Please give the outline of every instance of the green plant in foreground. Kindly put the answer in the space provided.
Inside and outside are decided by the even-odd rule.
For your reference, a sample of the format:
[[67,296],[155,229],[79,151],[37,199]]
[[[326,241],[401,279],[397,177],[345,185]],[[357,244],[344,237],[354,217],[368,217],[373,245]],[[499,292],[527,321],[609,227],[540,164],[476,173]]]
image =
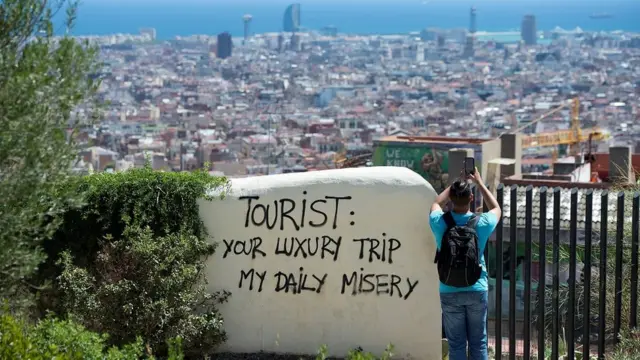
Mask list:
[[153,237],[149,229],[127,229],[124,238],[116,241],[110,239],[98,256],[95,272],[72,265],[70,254],[65,254],[61,260],[64,270],[59,280],[60,287],[65,295],[63,299],[70,313],[89,328],[110,334],[115,344],[128,343],[134,335],[142,335],[152,348],[164,352],[164,344],[169,338],[181,337],[189,348],[205,353],[226,340],[221,316],[215,307],[228,298],[226,293],[207,294],[202,275],[203,265],[197,263],[192,257],[212,254],[213,250],[210,245],[186,234],[178,234],[161,237]]
[[[363,349],[359,348],[349,351],[344,360],[389,360],[393,358],[394,354],[393,355],[394,346],[390,343],[380,357],[378,357],[373,354],[369,352],[365,352]],[[324,360],[329,358],[328,348],[326,345],[322,345],[318,351],[318,355],[316,356],[316,360]]]
[[628,331],[623,333],[618,344],[617,344],[613,353],[609,354],[607,358],[609,360],[640,360],[640,331],[636,330]]
[[[0,315],[0,359],[57,360],[125,360],[154,359],[153,355],[145,352],[145,348],[141,338],[137,338],[135,342],[119,347],[111,347],[107,345],[108,336],[90,332],[80,325],[70,320],[59,320],[49,316],[34,325],[30,325],[3,311]],[[183,360],[180,338],[171,341],[169,345],[171,350],[167,360]]]
[[57,264],[49,264],[41,270],[42,276],[56,274],[54,291],[44,298],[57,300],[41,305],[46,309],[54,309],[59,316],[70,316],[92,331],[109,334],[109,344],[118,345],[131,343],[140,335],[155,353],[167,354],[167,340],[178,337],[182,339],[185,353],[202,355],[208,353],[225,340],[222,318],[217,310],[217,305],[227,299],[229,292],[212,293],[208,291],[204,273],[205,261],[215,250],[199,214],[198,199],[209,198],[207,191],[226,186],[226,179],[213,177],[203,171],[188,173],[169,173],[157,172],[147,167],[114,174],[101,173],[84,177],[78,188],[87,194],[84,208],[69,210],[65,215],[65,222],[46,248],[51,259],[59,259]]
[[318,351],[318,353],[316,357],[316,360],[326,360],[328,357],[328,349],[327,345],[321,345],[321,346]]

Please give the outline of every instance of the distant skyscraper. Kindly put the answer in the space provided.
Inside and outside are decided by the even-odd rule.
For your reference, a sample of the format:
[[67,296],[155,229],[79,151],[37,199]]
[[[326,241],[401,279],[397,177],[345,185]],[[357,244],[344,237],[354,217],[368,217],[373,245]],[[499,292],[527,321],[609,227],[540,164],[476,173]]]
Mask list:
[[438,35],[442,32],[440,29],[432,28],[428,28],[423,30],[422,30],[420,34],[420,37],[422,41],[436,41],[438,37]]
[[244,41],[245,43],[248,39],[250,35],[250,26],[252,19],[252,15],[248,14],[245,14],[243,17],[244,29]]
[[278,52],[282,52],[284,49],[284,36],[283,34],[279,34],[278,37]]
[[300,35],[293,33],[290,40],[290,50],[295,51],[299,51],[301,46],[300,41]]
[[470,24],[469,31],[471,34],[475,34],[477,31],[477,18],[476,9],[475,7],[471,7],[470,12]]
[[217,57],[223,59],[230,57],[232,55],[232,51],[233,45],[231,35],[227,32],[222,32],[217,37]]
[[463,57],[467,58],[471,58],[474,56],[475,34],[477,31],[477,15],[475,7],[471,7],[470,12],[470,20],[469,33],[466,37],[464,45]]
[[521,37],[525,44],[526,45],[535,45],[537,42],[537,36],[536,19],[534,15],[525,15],[522,22],[521,29]]
[[283,19],[283,30],[286,32],[295,32],[299,31],[301,23],[300,16],[300,4],[291,4],[286,8]]
[[474,36],[471,34],[467,36],[466,41],[464,46],[463,57],[468,58],[472,58],[474,55]]

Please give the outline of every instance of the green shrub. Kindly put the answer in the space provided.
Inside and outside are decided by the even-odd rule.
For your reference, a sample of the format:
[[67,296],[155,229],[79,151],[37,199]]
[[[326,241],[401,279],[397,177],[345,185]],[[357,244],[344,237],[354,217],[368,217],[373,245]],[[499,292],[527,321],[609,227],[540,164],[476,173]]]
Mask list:
[[[146,354],[142,339],[138,338],[134,343],[126,345],[121,348],[107,346],[108,337],[88,331],[82,326],[72,321],[62,321],[49,316],[34,326],[29,325],[5,312],[0,315],[0,359],[59,360],[133,360],[153,357]],[[174,349],[172,360],[182,360],[180,349]]]
[[215,306],[229,296],[227,292],[208,294],[203,273],[205,259],[214,252],[215,246],[209,242],[204,225],[199,216],[197,200],[206,196],[206,191],[213,187],[225,186],[225,179],[215,178],[202,171],[191,173],[164,173],[145,168],[122,173],[89,175],[80,184],[80,191],[88,194],[86,204],[82,209],[70,209],[65,215],[65,222],[46,247],[50,259],[59,259],[57,263],[50,261],[41,270],[42,276],[54,276],[54,289],[43,297],[42,308],[54,310],[59,315],[70,315],[90,330],[110,334],[109,344],[121,345],[133,342],[140,335],[153,350],[163,354],[167,352],[167,339],[181,337],[184,341],[185,352],[206,353],[225,340],[221,318]]
[[70,251],[74,258],[74,262],[82,267],[92,265],[107,233],[116,239],[123,236],[125,228],[129,226],[144,228],[149,227],[154,236],[163,236],[184,231],[201,239],[206,239],[207,233],[199,214],[198,199],[206,196],[207,189],[224,187],[227,183],[225,178],[213,177],[204,171],[199,171],[186,173],[158,172],[147,167],[116,173],[100,173],[84,177],[79,184],[73,184],[75,192],[85,194],[85,206],[67,209],[63,223],[52,239],[44,244],[48,260],[47,265],[41,268],[41,274],[47,274],[51,270],[58,270],[55,265],[63,251]]
[[620,342],[616,347],[613,353],[609,354],[607,357],[608,360],[640,360],[640,331],[636,330],[624,332],[621,337]]
[[186,348],[207,352],[225,340],[221,317],[216,308],[217,303],[226,299],[226,294],[207,294],[202,275],[203,265],[198,259],[213,252],[212,246],[192,235],[174,234],[155,238],[149,229],[127,228],[123,239],[117,240],[110,239],[98,255],[93,271],[73,265],[69,253],[64,253],[61,262],[65,268],[59,279],[59,285],[64,294],[63,301],[69,312],[89,328],[109,333],[116,344],[127,343],[134,335],[141,335],[155,349],[163,346],[167,339],[179,336],[184,339]]

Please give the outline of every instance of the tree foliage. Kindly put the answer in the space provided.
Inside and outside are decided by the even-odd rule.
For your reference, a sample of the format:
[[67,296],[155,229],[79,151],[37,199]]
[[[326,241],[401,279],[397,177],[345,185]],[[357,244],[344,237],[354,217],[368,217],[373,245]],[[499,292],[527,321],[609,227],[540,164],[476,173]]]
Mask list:
[[[48,317],[32,325],[12,316],[7,311],[0,311],[0,359],[18,359],[41,360],[49,359],[70,360],[137,360],[145,357],[145,350],[142,339],[137,339],[134,343],[125,345],[121,348],[106,346],[107,336],[91,332],[75,322],[68,320],[58,320],[52,317]],[[181,357],[173,356],[177,360]]]
[[0,298],[9,299],[13,305],[23,304],[29,297],[29,279],[46,257],[40,249],[41,242],[52,235],[60,223],[62,213],[68,205],[77,202],[79,194],[66,184],[71,178],[71,169],[77,157],[77,149],[68,130],[77,129],[90,112],[77,113],[78,106],[87,103],[96,92],[98,84],[90,75],[97,70],[96,49],[69,36],[55,37],[52,18],[57,11],[66,11],[66,35],[74,23],[77,5],[66,1],[28,0],[2,0],[0,5],[0,230]]
[[198,199],[209,198],[207,192],[216,188],[224,189],[227,180],[210,176],[207,172],[175,173],[157,172],[148,167],[120,173],[102,173],[84,177],[76,188],[87,196],[84,207],[72,209],[65,214],[64,222],[51,241],[46,242],[46,251],[50,259],[60,259],[57,266],[50,262],[41,270],[44,276],[58,275],[53,295],[42,297],[58,301],[42,305],[62,316],[69,315],[92,331],[110,334],[110,344],[121,345],[133,342],[140,335],[155,352],[165,354],[167,340],[178,337],[183,338],[185,352],[206,354],[226,339],[217,305],[228,297],[228,292],[213,293],[208,291],[204,271],[205,260],[216,250],[209,238],[199,213]]

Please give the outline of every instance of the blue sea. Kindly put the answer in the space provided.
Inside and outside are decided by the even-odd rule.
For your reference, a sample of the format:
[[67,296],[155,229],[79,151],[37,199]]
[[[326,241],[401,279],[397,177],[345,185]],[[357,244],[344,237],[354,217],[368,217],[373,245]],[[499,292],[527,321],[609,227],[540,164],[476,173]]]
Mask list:
[[[421,30],[428,27],[449,28],[469,26],[469,10],[471,6],[476,6],[478,30],[494,32],[518,30],[523,14],[536,14],[538,30],[550,30],[557,26],[567,29],[578,27],[591,31],[606,31],[619,30],[640,32],[640,0],[410,0],[297,0],[301,5],[301,25],[307,29],[320,29],[328,25],[336,26],[340,33],[363,34],[398,34]],[[242,15],[253,14],[252,33],[277,32],[282,30],[282,18],[286,6],[293,0],[84,0],[80,6],[78,20],[73,33],[77,35],[102,35],[118,33],[137,33],[141,27],[156,27],[158,38],[163,39],[196,34],[216,34],[227,30],[234,36],[241,36],[243,31]],[[613,13],[613,18],[593,20],[588,17],[595,13]]]

